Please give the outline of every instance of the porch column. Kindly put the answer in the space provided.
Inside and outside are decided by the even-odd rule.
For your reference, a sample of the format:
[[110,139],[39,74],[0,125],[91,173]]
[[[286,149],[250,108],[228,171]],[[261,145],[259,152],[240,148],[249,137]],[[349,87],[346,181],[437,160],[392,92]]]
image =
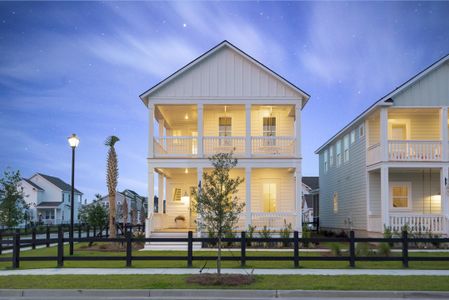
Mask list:
[[150,166],[149,165],[148,172],[148,213],[146,221],[145,232],[146,237],[149,238],[151,234],[153,221],[152,218],[154,214],[154,168]]
[[198,125],[197,123],[198,136],[198,140],[197,145],[198,149],[197,153],[199,158],[203,157],[203,113],[204,109],[203,104],[198,104],[197,107],[198,115],[197,119]]
[[245,122],[246,120],[246,134],[245,145],[246,157],[249,158],[251,157],[252,150],[251,149],[251,104],[247,103],[248,104],[245,104],[246,117]]
[[248,226],[252,225],[252,221],[251,200],[251,167],[246,167],[245,170],[245,183],[246,187],[245,200],[245,212],[246,210],[245,219],[245,230],[247,230]]
[[440,170],[440,183],[441,203],[441,211],[444,216],[449,217],[449,207],[447,190],[448,178],[448,166],[443,166]]
[[159,123],[158,130],[158,134],[159,138],[163,137],[164,135],[164,131],[165,121],[166,120],[163,119],[159,120],[158,125]]
[[302,192],[302,178],[301,167],[297,166],[295,170],[295,201],[295,223],[294,230],[299,232],[302,237]]
[[148,147],[148,158],[153,158],[154,156],[154,104],[150,103],[148,103],[148,108],[149,124]]
[[158,213],[161,213],[163,208],[163,201],[165,196],[164,191],[164,175],[160,173],[158,173]]
[[448,107],[442,107],[440,111],[440,126],[441,126],[440,130],[442,146],[442,159],[443,161],[447,161],[449,159],[448,154]]
[[381,161],[388,161],[389,150],[388,139],[388,108],[386,107],[381,107],[380,112],[380,141],[381,157]]
[[389,168],[386,166],[382,166],[381,169],[381,214],[382,224],[386,226],[386,227],[390,226],[389,211]]
[[295,133],[296,151],[296,157],[301,158],[301,103],[299,103],[295,105]]
[[[197,237],[200,238],[202,237],[202,233],[200,225],[202,222],[202,216],[199,214],[197,214]],[[198,167],[197,170],[197,176],[198,186],[200,182],[202,182],[203,173],[203,169],[202,167]]]

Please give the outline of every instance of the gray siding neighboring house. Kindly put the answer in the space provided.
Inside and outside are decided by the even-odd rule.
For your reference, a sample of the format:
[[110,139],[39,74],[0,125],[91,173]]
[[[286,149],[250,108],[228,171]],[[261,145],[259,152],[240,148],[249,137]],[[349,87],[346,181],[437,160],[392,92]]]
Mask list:
[[[134,191],[126,189],[124,191],[116,193],[116,221],[120,223],[124,223],[123,209],[123,205],[125,201],[127,201],[128,209],[128,215],[126,219],[126,223],[135,224],[144,223],[142,222],[146,216],[146,197],[141,196]],[[104,196],[99,200],[105,207],[109,207],[109,196]]]
[[[405,225],[413,232],[429,232],[446,235],[449,233],[448,173],[449,163],[449,118],[448,114],[449,100],[449,55],[447,55],[376,102],[331,138],[316,151],[319,156],[320,194],[320,226],[335,229],[355,229],[374,234],[382,233],[386,227],[399,232]],[[347,154],[345,154],[345,140],[349,136],[350,141]],[[337,146],[340,150],[339,163],[336,152]]]

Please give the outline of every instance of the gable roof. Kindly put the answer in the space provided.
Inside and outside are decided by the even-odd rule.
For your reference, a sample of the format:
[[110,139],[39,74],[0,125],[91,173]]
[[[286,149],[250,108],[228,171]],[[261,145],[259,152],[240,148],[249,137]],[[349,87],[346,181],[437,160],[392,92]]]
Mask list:
[[303,176],[302,179],[303,184],[307,185],[311,190],[315,190],[319,189],[319,177],[317,176]]
[[362,119],[367,115],[373,111],[380,106],[390,106],[394,103],[392,97],[394,97],[418,81],[425,76],[445,63],[449,61],[449,54],[447,54],[408,80],[403,83],[387,94],[378,100],[359,115],[339,131],[315,151],[315,154],[317,154],[344,132],[350,127]]
[[33,187],[37,189],[38,190],[43,191],[45,190],[30,180],[25,178],[22,178],[22,180],[23,180]]
[[[68,184],[62,180],[60,178],[48,175],[47,175],[40,173],[36,173],[51,183],[59,188],[64,191],[71,191],[71,185]],[[75,188],[76,189],[74,189],[76,193],[82,194],[82,192],[81,192]]]
[[305,99],[302,102],[302,107],[304,107],[310,97],[310,95],[283,77],[266,66],[243,51],[228,41],[226,39],[214,47],[204,53],[172,74],[149,89],[143,93],[139,96],[146,106],[148,102],[146,99],[150,95],[164,86],[182,74],[183,74],[199,63],[205,59],[218,51],[223,48],[227,47],[238,53],[266,71],[301,95]]
[[41,208],[44,207],[55,208],[61,205],[64,202],[59,202],[50,201],[46,202],[42,202],[36,205],[36,206]]

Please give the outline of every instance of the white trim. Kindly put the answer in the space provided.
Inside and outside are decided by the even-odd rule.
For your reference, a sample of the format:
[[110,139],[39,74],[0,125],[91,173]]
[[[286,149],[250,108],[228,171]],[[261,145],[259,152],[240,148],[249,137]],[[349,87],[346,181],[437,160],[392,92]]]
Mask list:
[[[411,211],[412,209],[412,183],[408,181],[390,181],[389,184],[389,196],[390,194],[389,201],[389,210],[393,212],[407,211]],[[401,186],[406,186],[408,190],[407,193],[407,207],[405,207],[397,208],[393,207],[393,188],[396,187],[403,187]]]

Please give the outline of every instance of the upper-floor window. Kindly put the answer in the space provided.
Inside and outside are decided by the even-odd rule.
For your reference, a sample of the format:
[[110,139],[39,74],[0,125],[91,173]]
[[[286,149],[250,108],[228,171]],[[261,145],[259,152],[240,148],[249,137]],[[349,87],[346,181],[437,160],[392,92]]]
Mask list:
[[356,132],[354,128],[351,132],[350,137],[350,142],[352,145],[355,141],[356,137]]
[[364,123],[363,125],[362,123],[359,127],[359,136],[360,138],[364,137],[365,133]]
[[327,172],[329,167],[328,162],[328,152],[329,151],[325,150],[323,156],[324,154],[323,162],[324,160],[324,172]]
[[389,120],[388,125],[388,135],[390,140],[406,140],[410,139],[410,120],[400,119],[396,119],[394,120]]
[[329,165],[332,166],[334,165],[334,154],[333,145],[331,145],[329,149],[329,154],[330,158],[329,161],[330,161]]
[[340,140],[336,142],[336,165],[338,168],[341,164],[341,142]]
[[[263,136],[266,137],[275,137],[276,135],[276,117],[264,117],[263,120]],[[264,139],[264,145],[267,146],[274,146],[275,144],[275,139]]]
[[343,157],[345,162],[349,161],[349,135],[346,135],[344,138],[344,157]]
[[230,137],[232,134],[232,118],[230,117],[219,117],[219,135],[220,137],[224,137],[219,140],[221,146],[222,145],[231,145],[231,140],[225,138],[226,137]]

